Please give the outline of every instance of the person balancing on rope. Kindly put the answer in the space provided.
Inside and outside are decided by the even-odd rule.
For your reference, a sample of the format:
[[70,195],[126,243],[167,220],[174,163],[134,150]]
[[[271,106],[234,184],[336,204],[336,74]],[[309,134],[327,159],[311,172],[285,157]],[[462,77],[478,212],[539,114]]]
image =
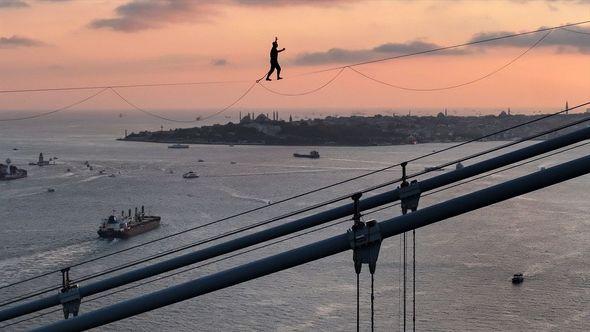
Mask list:
[[270,76],[274,71],[276,68],[277,72],[277,80],[283,79],[280,76],[281,68],[278,62],[278,53],[285,51],[285,47],[279,50],[278,47],[278,39],[279,38],[275,37],[275,41],[272,43],[273,47],[271,48],[270,55],[270,63],[271,67],[266,77],[266,81],[271,81]]

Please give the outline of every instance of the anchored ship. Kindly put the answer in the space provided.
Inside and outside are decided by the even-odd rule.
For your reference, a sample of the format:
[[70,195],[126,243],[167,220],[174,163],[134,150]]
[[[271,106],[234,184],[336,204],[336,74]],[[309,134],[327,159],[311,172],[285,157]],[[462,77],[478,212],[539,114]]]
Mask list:
[[100,237],[107,238],[127,238],[135,235],[140,234],[159,227],[161,219],[161,216],[146,215],[144,209],[143,205],[139,213],[137,207],[133,216],[130,208],[126,216],[124,211],[122,211],[120,216],[111,215],[106,219],[103,220],[97,232]]
[[320,158],[320,155],[318,151],[312,151],[308,154],[304,154],[294,153],[293,155],[294,157],[303,158],[317,159]]
[[11,161],[10,159],[6,159],[6,165],[1,163],[0,164],[0,181],[5,181],[18,179],[22,178],[27,177],[27,171],[23,169],[20,169],[13,165],[11,165]]

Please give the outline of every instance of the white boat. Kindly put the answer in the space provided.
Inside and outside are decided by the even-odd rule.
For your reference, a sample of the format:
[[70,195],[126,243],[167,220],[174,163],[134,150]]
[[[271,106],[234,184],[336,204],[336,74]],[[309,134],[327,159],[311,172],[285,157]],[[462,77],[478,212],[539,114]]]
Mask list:
[[187,179],[194,178],[198,178],[199,176],[199,175],[192,171],[190,171],[188,172],[184,174],[183,173],[183,178]]

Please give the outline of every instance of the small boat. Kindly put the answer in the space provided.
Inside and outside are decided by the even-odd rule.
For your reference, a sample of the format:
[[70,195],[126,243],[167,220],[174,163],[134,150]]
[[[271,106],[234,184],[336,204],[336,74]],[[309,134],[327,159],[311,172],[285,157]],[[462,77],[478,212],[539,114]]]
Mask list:
[[230,164],[235,165],[233,164],[237,164],[237,162],[233,161],[231,161]]
[[517,273],[519,274],[514,274],[511,280],[512,283],[515,284],[519,284],[523,282],[524,281],[524,277],[522,273]]
[[202,159],[198,159],[198,162],[204,162],[204,160]]
[[16,148],[11,149],[14,151],[18,151],[20,149]]
[[47,191],[48,192],[50,193],[55,192],[55,189],[53,188],[48,188]]
[[102,222],[97,232],[100,237],[107,238],[126,238],[152,230],[160,226],[161,216],[147,215],[146,216],[143,205],[140,213],[136,207],[135,209],[135,213],[132,217],[130,208],[127,216],[123,211],[120,216],[115,216],[114,213]]
[[169,145],[168,148],[175,149],[184,149],[189,148],[189,145],[183,144],[172,144],[174,145]]
[[181,176],[186,179],[197,178],[199,177],[199,175],[192,171],[190,171],[186,173]]
[[294,153],[293,156],[299,158],[305,158],[316,159],[320,158],[320,155],[318,151],[312,151],[308,154],[304,154]]
[[116,175],[112,173],[111,174],[107,176],[110,178],[112,178],[116,177]]

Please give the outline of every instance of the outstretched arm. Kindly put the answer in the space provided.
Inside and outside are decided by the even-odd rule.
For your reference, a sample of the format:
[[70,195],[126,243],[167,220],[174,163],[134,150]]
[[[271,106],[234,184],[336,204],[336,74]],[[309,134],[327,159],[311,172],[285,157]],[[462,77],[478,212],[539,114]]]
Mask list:
[[278,52],[282,52],[285,51],[285,48],[284,48],[280,50],[278,50]]

